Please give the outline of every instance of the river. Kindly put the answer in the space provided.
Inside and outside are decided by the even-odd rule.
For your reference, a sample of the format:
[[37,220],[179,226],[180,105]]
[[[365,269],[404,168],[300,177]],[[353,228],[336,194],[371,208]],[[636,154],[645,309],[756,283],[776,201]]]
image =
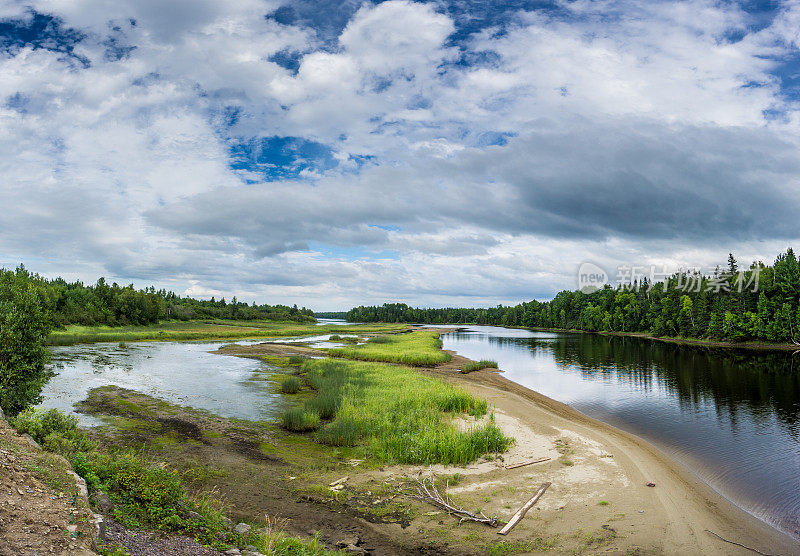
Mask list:
[[569,405],[587,415],[644,438],[681,463],[724,496],[751,513],[795,537],[800,539],[800,377],[800,356],[779,352],[756,352],[698,348],[632,338],[541,332],[495,327],[473,326],[443,336],[444,347],[471,359],[495,359],[508,379]]
[[[737,505],[800,539],[800,374],[800,357],[781,352],[771,353],[705,349],[638,339],[582,334],[551,333],[493,327],[471,326],[443,336],[444,347],[472,359],[495,359],[509,379],[569,405],[586,414],[649,440]],[[171,402],[203,409],[223,416],[254,420],[274,419],[285,405],[268,376],[273,369],[257,360],[209,354],[223,342],[144,342],[140,343],[75,345],[52,348],[54,376],[45,387],[43,407],[74,411],[73,404],[85,398],[91,388],[111,384],[133,389]],[[329,347],[326,334],[305,339]],[[86,425],[97,424],[93,419],[82,414],[81,422]]]

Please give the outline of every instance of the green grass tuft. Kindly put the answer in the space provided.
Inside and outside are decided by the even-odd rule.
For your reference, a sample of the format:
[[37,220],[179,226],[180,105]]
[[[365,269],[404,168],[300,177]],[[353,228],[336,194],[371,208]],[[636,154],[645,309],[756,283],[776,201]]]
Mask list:
[[280,385],[280,392],[287,394],[294,394],[300,391],[302,385],[301,381],[298,377],[294,376],[286,376],[281,380]]
[[482,360],[478,361],[471,361],[463,365],[460,372],[465,374],[468,373],[486,368],[498,368],[498,363],[493,360]]
[[301,432],[305,432],[314,430],[318,428],[320,424],[320,417],[316,412],[307,410],[300,408],[294,408],[287,411],[283,414],[282,423],[283,427],[290,431]]

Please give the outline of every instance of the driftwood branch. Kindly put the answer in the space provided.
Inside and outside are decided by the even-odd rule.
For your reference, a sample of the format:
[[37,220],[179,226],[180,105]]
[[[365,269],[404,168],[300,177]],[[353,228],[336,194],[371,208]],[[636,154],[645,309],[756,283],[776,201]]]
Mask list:
[[406,483],[400,486],[397,490],[402,494],[411,498],[429,503],[459,518],[460,522],[470,521],[487,524],[492,527],[497,527],[498,521],[496,517],[488,517],[481,512],[478,514],[471,513],[457,506],[449,497],[447,493],[449,485],[449,480],[446,484],[444,496],[435,485],[436,477],[431,469],[429,476],[415,479],[410,483]]
[[706,528],[705,531],[716,537],[721,540],[727,543],[732,544],[753,552],[762,556],[772,556],[768,554],[760,551],[759,550],[745,545],[725,538],[718,534]]
[[523,467],[539,463],[542,463],[551,459],[550,457],[543,457],[535,460],[530,461],[506,466],[505,469],[509,470],[512,469]]
[[534,496],[520,508],[502,530],[497,533],[504,536],[513,529],[525,515],[536,503],[552,483],[548,482],[544,482],[540,487]]

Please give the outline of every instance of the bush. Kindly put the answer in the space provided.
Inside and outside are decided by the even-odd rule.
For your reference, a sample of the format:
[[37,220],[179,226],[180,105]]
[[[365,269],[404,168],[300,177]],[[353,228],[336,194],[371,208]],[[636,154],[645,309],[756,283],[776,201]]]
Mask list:
[[132,454],[118,454],[111,456],[97,452],[78,452],[71,459],[76,472],[84,478],[91,490],[103,490],[115,505],[115,517],[132,526],[150,525],[165,531],[174,531],[182,529],[185,524],[178,512],[180,507],[185,505],[185,493],[177,475],[173,472],[158,466],[148,466],[143,460]]
[[283,378],[280,385],[280,389],[282,393],[289,394],[294,394],[298,392],[301,388],[301,380],[297,377],[293,376],[289,376]]
[[320,416],[315,412],[300,408],[294,408],[285,412],[282,419],[282,426],[288,430],[296,432],[305,432],[318,429],[320,422]]
[[21,433],[27,433],[44,448],[49,451],[68,457],[77,451],[88,451],[93,449],[95,445],[88,437],[84,431],[79,428],[77,418],[72,415],[66,415],[55,409],[42,412],[33,408],[28,408],[11,420],[11,424]]
[[329,341],[337,341],[341,340],[341,336],[337,334],[333,334],[329,336]]
[[293,355],[288,358],[288,363],[291,365],[298,365],[302,364],[305,360],[306,358],[303,357],[298,355]]

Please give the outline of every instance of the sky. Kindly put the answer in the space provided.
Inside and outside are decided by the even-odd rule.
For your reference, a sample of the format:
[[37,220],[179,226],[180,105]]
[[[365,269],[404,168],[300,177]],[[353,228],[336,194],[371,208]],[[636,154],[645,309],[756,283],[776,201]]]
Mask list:
[[94,283],[98,276],[143,287],[152,284],[196,297],[237,296],[240,300],[304,305],[319,310],[341,310],[365,303],[404,302],[419,306],[489,306],[552,297],[557,291],[577,288],[577,268],[588,261],[612,274],[619,265],[659,265],[713,268],[733,252],[740,261],[771,260],[788,246],[800,247],[800,2],[756,1],[561,0],[321,1],[295,0],[1,0],[0,5],[0,267],[21,264],[44,275]]

